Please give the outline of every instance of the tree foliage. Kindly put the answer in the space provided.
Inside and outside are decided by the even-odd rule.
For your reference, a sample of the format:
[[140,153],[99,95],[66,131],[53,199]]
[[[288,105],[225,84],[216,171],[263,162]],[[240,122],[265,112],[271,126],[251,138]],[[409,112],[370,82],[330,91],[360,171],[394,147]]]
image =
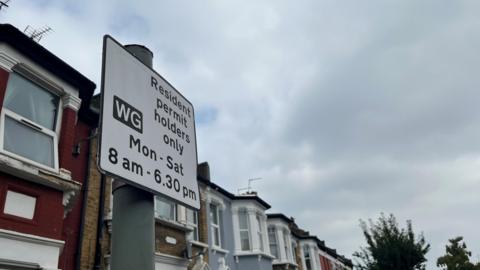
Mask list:
[[370,220],[368,224],[364,221],[360,221],[361,227],[367,243],[367,247],[361,247],[359,251],[352,254],[356,259],[356,267],[361,270],[424,270],[426,260],[425,256],[431,247],[426,242],[422,234],[416,237],[413,231],[411,221],[407,221],[407,229],[400,229],[395,217],[391,214],[387,217],[382,213],[377,222]]
[[480,270],[480,263],[474,264],[470,262],[471,252],[467,250],[467,247],[464,241],[462,243],[463,237],[460,236],[449,240],[449,245],[446,246],[446,255],[442,256],[437,259],[437,266],[443,269],[448,270]]

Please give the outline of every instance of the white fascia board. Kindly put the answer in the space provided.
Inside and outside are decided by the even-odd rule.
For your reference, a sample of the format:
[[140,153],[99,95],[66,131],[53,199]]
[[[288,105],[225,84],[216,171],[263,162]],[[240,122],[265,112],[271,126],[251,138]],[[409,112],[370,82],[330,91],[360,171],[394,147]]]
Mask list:
[[207,187],[206,192],[206,200],[207,204],[211,204],[212,203],[216,204],[220,206],[222,210],[225,210],[226,206],[226,201],[229,200],[229,199],[219,192],[214,190],[209,187]]
[[283,228],[281,229],[287,230],[291,235],[291,232],[288,226],[288,223],[279,218],[268,218],[267,221],[267,225],[269,226],[273,226],[271,225],[278,227]]
[[251,211],[255,211],[263,216],[267,216],[266,215],[265,213],[266,209],[255,201],[251,200],[233,200],[232,203],[232,209],[233,211],[237,211],[244,208]]

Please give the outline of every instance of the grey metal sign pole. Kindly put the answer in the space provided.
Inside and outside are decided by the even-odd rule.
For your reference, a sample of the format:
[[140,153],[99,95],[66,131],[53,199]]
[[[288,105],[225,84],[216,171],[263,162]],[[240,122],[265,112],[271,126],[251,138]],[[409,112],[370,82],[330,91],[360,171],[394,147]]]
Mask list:
[[[155,269],[154,259],[155,243],[154,194],[145,191],[133,186],[115,180],[113,190],[113,205],[111,255],[111,270],[130,270],[134,269],[151,270]],[[152,67],[153,54],[149,49],[144,46],[138,45],[126,45],[125,48],[147,66]],[[138,89],[132,89],[133,92]]]

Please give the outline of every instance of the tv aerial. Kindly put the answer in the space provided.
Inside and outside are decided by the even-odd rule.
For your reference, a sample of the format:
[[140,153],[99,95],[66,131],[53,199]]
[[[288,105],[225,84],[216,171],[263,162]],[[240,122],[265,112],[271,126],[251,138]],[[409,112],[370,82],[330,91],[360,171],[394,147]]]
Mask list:
[[246,190],[247,190],[247,194],[250,193],[252,188],[251,187],[251,183],[255,181],[261,180],[264,178],[258,177],[256,178],[252,178],[248,179],[248,187],[246,188],[241,188],[236,191],[240,194],[241,191]]
[[37,29],[34,28],[29,25],[27,25],[23,32],[30,38],[38,43],[40,42],[40,41],[43,37],[44,36],[53,30],[51,27],[47,26],[42,27]]
[[9,7],[8,2],[9,4],[10,0],[1,0],[0,3],[0,11],[3,7],[7,8]]

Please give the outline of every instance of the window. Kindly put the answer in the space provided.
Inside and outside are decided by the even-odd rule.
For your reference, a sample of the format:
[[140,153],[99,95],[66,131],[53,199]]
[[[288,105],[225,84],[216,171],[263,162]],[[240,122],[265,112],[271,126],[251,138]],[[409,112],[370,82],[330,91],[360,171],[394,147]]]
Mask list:
[[199,241],[198,219],[198,212],[194,210],[186,208],[186,215],[187,225],[191,226],[193,229],[192,235],[192,239],[195,241]]
[[315,248],[315,251],[313,255],[315,260],[316,265],[319,267],[321,267],[320,264],[320,257],[317,250]]
[[176,207],[175,203],[164,198],[159,196],[156,196],[155,205],[155,217],[157,217],[162,218],[167,220],[176,221]]
[[212,241],[214,246],[221,247],[221,228],[220,224],[221,220],[220,215],[220,210],[218,205],[214,204],[210,204],[210,215],[212,234]]
[[291,247],[292,257],[292,261],[295,262],[296,260],[296,246],[294,241],[291,241]]
[[238,215],[239,221],[240,240],[241,244],[241,249],[242,251],[246,251],[251,250],[250,243],[249,221],[247,210],[241,210]]
[[311,255],[314,257],[316,265],[319,267],[321,267],[320,264],[320,256],[318,254],[317,250],[315,250],[314,254]]
[[305,262],[306,268],[306,270],[312,270],[311,263],[311,261],[309,249],[308,245],[304,245],[303,248]]
[[257,227],[257,232],[259,244],[259,248],[262,252],[264,249],[263,245],[264,245],[263,241],[263,237],[262,226],[261,217],[260,215],[256,215]]
[[290,249],[289,251],[290,246],[289,239],[289,232],[287,230],[283,230],[284,247],[287,260],[291,260],[292,259]]
[[269,244],[271,255],[278,259],[279,259],[278,245],[276,233],[276,228],[272,226],[268,228],[268,234]]
[[337,269],[336,264],[332,261],[330,261],[331,267],[332,270],[336,270]]
[[32,82],[17,73],[10,73],[2,112],[3,136],[1,142],[1,149],[6,153],[15,157],[25,158],[42,167],[55,170],[58,168],[57,141],[57,133],[60,98],[47,90]]

